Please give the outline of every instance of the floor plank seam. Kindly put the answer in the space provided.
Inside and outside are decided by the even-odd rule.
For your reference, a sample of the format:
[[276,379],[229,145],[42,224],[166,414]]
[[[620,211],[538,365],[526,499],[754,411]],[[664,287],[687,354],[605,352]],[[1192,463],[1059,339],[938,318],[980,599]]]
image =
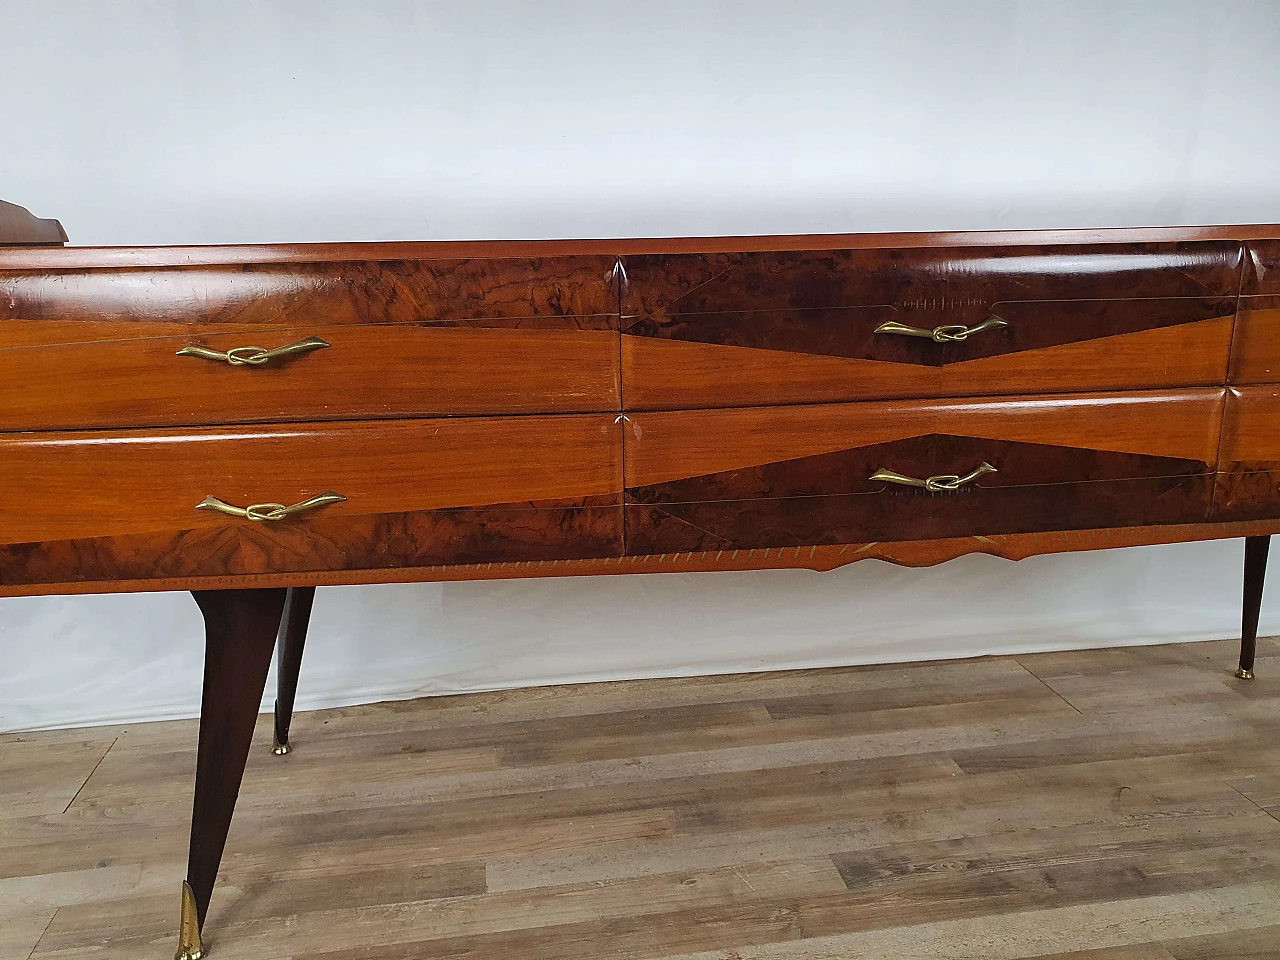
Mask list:
[[1223,780],[1222,782],[1232,790],[1269,817],[1280,823],[1280,816],[1267,809],[1259,804],[1228,781]]
[[1014,662],[1051,692],[1074,710],[1079,715],[1084,716],[1084,713],[1069,700],[1054,688],[1046,681],[1037,675],[1018,658],[1014,658]]
[[60,908],[55,908],[39,937],[29,953],[26,960],[31,960],[35,955],[57,916]]
[[119,742],[119,737],[115,737],[111,743],[77,790],[62,812],[66,814],[87,785],[89,781],[97,770],[101,765],[114,747]]

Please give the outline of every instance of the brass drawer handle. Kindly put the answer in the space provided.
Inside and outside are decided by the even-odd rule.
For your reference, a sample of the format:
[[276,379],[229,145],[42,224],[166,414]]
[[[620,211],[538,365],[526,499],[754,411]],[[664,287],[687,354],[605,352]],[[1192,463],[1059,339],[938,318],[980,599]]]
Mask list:
[[992,329],[1009,326],[1007,321],[993,315],[982,322],[972,327],[961,324],[953,324],[941,325],[931,329],[913,327],[894,321],[883,323],[873,331],[877,334],[892,334],[930,339],[939,343],[962,342],[972,335]]
[[190,344],[178,350],[176,356],[191,356],[225,362],[234,366],[260,366],[280,358],[307,353],[330,347],[329,343],[315,336],[310,336],[293,343],[271,349],[254,346],[235,347],[225,352],[217,351],[200,345]]
[[254,504],[247,507],[237,507],[212,496],[208,496],[196,506],[196,510],[210,510],[257,522],[283,520],[293,515],[335,503],[346,501],[346,497],[330,490],[311,498],[289,506],[277,503],[264,503]]
[[884,468],[878,470],[868,479],[880,480],[903,485],[921,488],[933,493],[956,490],[984,475],[997,472],[996,468],[989,463],[983,462],[965,475],[935,475],[923,480],[906,476]]

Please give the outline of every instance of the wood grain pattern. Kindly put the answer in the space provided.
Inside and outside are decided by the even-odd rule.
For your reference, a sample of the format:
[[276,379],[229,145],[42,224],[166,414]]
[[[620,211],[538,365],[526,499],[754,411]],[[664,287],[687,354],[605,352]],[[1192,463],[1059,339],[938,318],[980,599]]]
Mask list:
[[902,312],[901,321],[934,319],[916,326],[977,322],[1005,302],[1188,297],[1234,297],[1238,293],[1244,253],[1238,242],[1221,243],[933,249],[829,249],[693,255],[679,254],[624,258],[628,281],[623,299],[624,317],[652,323],[655,334],[717,311],[792,311],[862,306],[892,306]]
[[[285,759],[270,756],[271,717],[260,717],[206,930],[211,955],[260,960],[285,956],[594,958],[620,955],[668,960],[739,955],[777,960],[964,956],[998,960],[1238,960],[1274,953],[1280,841],[1274,770],[1280,646],[1260,640],[1258,679],[1247,690],[1230,678],[1231,641],[884,666],[567,686],[378,704],[298,714],[294,737],[306,746]],[[30,750],[34,788],[76,801],[10,822],[0,836],[0,943],[20,942],[22,960],[171,956],[195,750],[193,721],[0,736],[0,758],[17,744]],[[94,772],[58,763],[61,746],[106,735],[110,749]]]
[[35,218],[27,209],[16,204],[0,200],[0,247],[12,245],[17,246],[54,246],[64,244],[68,238],[60,223],[56,220]]
[[[216,326],[193,326],[186,335],[0,348],[0,431],[332,420],[421,416],[605,411],[619,409],[617,333],[604,330],[548,329],[486,329],[418,324],[275,327],[238,325],[237,333],[214,333]],[[193,343],[222,352],[248,344],[272,348],[317,335],[330,347],[254,368],[174,354]],[[39,320],[16,335],[29,339]]]
[[[849,401],[854,400],[1214,385],[1223,383],[1233,324],[1230,315],[1143,331],[934,366],[854,357],[823,356],[769,349],[622,335],[622,363],[626,408],[641,410]],[[927,343],[921,344],[945,354],[956,345]]]
[[[388,513],[495,505],[577,505],[597,497],[616,498],[620,485],[620,432],[612,416],[577,415],[560,417],[467,418],[373,423],[289,424],[243,430],[229,429],[20,434],[0,435],[0,544],[153,532],[216,531],[248,522],[193,508],[208,495],[241,506],[260,502],[296,503],[331,488],[348,498],[309,516],[336,519]],[[285,530],[311,522],[304,516],[265,526]]]
[[[1206,520],[1214,486],[1210,465],[1196,460],[1111,453],[1056,446],[937,435],[929,435],[630,489],[627,493],[625,531],[627,551],[643,555],[668,552],[787,547],[856,542],[928,540],[965,535],[989,535],[1101,527],[1126,523],[1182,523]],[[882,466],[918,479],[939,474],[961,475],[985,461],[999,470],[960,490],[934,494],[869,479]]]
[[1268,240],[1259,240],[1249,243],[1246,252],[1246,262],[1240,294],[1247,296],[1260,295],[1280,295],[1280,238],[1273,237]]
[[[188,529],[28,542],[0,547],[0,596],[32,593],[112,591],[120,584],[126,589],[199,589],[215,589],[269,585],[307,586],[321,583],[396,582],[437,579],[441,568],[500,571],[502,564],[557,564],[622,555],[621,507],[615,494],[570,505],[538,504],[437,509],[342,517],[313,515],[270,525],[233,520],[198,530]],[[273,582],[259,584],[264,575]]]
[[234,262],[217,265],[114,268],[75,268],[76,254],[70,254],[63,267],[22,269],[20,256],[0,257],[0,317],[27,320],[282,324],[406,323],[487,319],[544,318],[606,327],[617,306],[613,277],[614,257],[554,257],[361,260],[274,263]]
[[478,258],[537,258],[571,256],[615,257],[653,255],[797,251],[1106,245],[1264,242],[1280,238],[1280,224],[1156,227],[882,233],[761,235],[749,236],[587,240],[486,240],[213,245],[209,246],[97,247],[7,249],[0,251],[0,270],[81,270],[85,269],[217,266],[252,264],[329,263],[352,261]]
[[1232,384],[1254,384],[1280,381],[1280,297],[1274,296],[1241,297],[1236,323],[1230,377]]
[[1216,462],[1224,390],[1218,389],[1018,397],[965,400],[939,400],[639,413],[628,414],[626,430],[626,472],[628,487],[638,487],[919,436],[939,434],[1072,447],[1111,452]]
[[1221,520],[1244,520],[1280,517],[1280,386],[1257,385],[1234,387],[1229,390],[1223,420],[1222,444],[1213,516]]

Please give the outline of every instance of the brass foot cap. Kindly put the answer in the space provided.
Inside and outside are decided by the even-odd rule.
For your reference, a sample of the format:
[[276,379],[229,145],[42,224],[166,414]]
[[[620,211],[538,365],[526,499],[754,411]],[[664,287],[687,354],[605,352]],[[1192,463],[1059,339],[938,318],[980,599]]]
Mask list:
[[184,881],[182,888],[179,946],[174,960],[201,960],[205,955],[200,933],[198,915],[194,895],[189,883]]
[[288,741],[283,742],[273,739],[272,752],[274,755],[281,756],[287,755],[291,752],[292,748]]
[[1236,671],[1235,676],[1240,679],[1245,680],[1250,680],[1254,679],[1254,673],[1251,669],[1241,668]]

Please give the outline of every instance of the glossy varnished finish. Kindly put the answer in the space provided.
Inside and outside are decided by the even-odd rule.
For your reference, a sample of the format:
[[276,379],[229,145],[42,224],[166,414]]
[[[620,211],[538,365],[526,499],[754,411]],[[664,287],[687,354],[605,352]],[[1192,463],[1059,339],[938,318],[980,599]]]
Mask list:
[[1280,296],[1254,296],[1241,298],[1236,323],[1230,379],[1233,384],[1254,384],[1280,381]]
[[[486,328],[451,323],[324,326],[321,321],[307,326],[233,325],[237,332],[213,332],[220,328],[193,326],[187,334],[172,336],[172,325],[163,325],[166,336],[130,337],[125,324],[19,322],[11,335],[15,341],[42,330],[49,344],[3,347],[6,323],[0,320],[0,381],[8,387],[0,395],[0,431],[385,418],[420,416],[607,411],[619,408],[617,335],[614,331],[541,325],[543,321]],[[322,338],[329,347],[256,367],[175,354],[186,345],[195,344],[223,352],[249,344],[270,349],[310,336]],[[76,342],[101,326],[102,339]]]
[[230,591],[198,591],[194,595],[204,617],[206,629],[204,680],[187,880],[195,896],[199,922],[203,925],[233,814],[286,595],[282,589]]
[[1280,233],[1272,234],[1272,239],[1258,239],[1247,244],[1246,263],[1241,292],[1244,296],[1265,295],[1280,295]]
[[1256,653],[1258,626],[1271,536],[1247,537],[1245,544],[1241,647],[1238,678],[1253,679]]
[[[1243,255],[1239,243],[1206,244],[956,249],[836,250],[627,257],[622,326],[624,390],[629,408],[643,409],[831,401],[879,397],[976,394],[1222,384]],[[886,322],[922,329],[973,327],[995,317],[1005,324],[956,343],[877,333]]]
[[320,260],[313,262],[237,262],[209,265],[129,266],[125,268],[76,266],[83,255],[69,249],[60,267],[23,268],[21,254],[0,258],[0,317],[26,320],[160,322],[214,324],[391,323],[539,318],[596,327],[617,311],[612,258],[599,256],[483,258]]
[[[1212,495],[1222,391],[1206,390],[1156,394],[1082,395],[1071,401],[1048,397],[967,401],[837,405],[632,415],[628,437],[626,539],[629,554],[910,540],[1207,520]],[[997,469],[960,490],[933,494],[871,478],[880,467],[921,480],[934,475],[963,475],[985,461]]]
[[1230,388],[1223,423],[1222,443],[1213,516],[1217,519],[1230,521],[1280,517],[1280,386],[1257,385]]
[[1014,339],[1008,329],[979,335],[964,344],[946,344],[882,335],[873,343],[881,311],[842,311],[855,315],[835,320],[858,327],[872,353],[892,349],[934,354],[933,362],[896,362],[872,357],[834,356],[745,345],[712,344],[623,335],[622,362],[628,408],[636,410],[947,396],[1210,385],[1223,383],[1232,331],[1232,304],[1221,317],[1203,317],[1224,310],[1222,300],[1179,300],[1177,313],[1204,318],[1167,326],[972,359],[960,358],[987,337],[987,347]]
[[274,723],[273,749],[280,755],[289,751],[289,736],[302,659],[315,596],[315,587],[289,588],[277,638],[277,694],[273,709]]
[[[0,435],[0,559],[1,584],[146,577],[245,575],[274,572],[606,556],[620,551],[621,435],[614,415],[278,425],[272,428]],[[253,522],[195,508],[207,495],[238,506],[268,502],[295,504],[331,489],[348,499],[280,522]]]

